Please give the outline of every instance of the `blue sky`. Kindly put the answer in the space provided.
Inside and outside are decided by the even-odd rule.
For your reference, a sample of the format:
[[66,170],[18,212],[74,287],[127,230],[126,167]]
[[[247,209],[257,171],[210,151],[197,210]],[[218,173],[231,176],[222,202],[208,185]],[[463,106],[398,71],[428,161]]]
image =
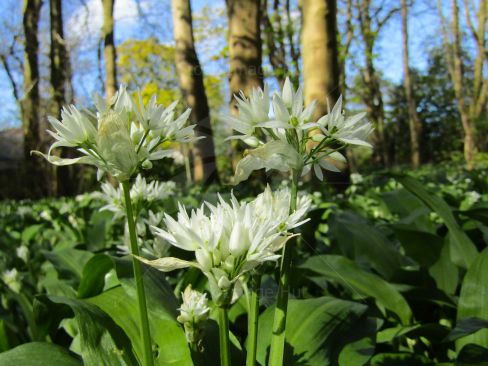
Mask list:
[[[101,87],[97,77],[96,52],[101,22],[101,0],[64,0],[64,8],[65,28],[69,43],[73,49],[74,84],[78,102],[85,103],[93,91]],[[169,0],[116,0],[116,44],[130,38],[144,38],[155,35],[162,43],[172,43],[172,27]],[[432,6],[433,1],[425,0],[417,0],[410,14],[410,35],[411,65],[421,69],[426,67],[426,50],[431,46],[440,43],[438,28],[438,21]],[[398,83],[402,77],[402,49],[399,13],[389,22],[381,32],[375,53],[377,54],[377,69],[381,71],[387,79]],[[3,68],[0,71],[0,97],[4,107],[0,112],[0,129],[19,126],[18,115],[11,88]],[[0,39],[3,46],[0,52],[4,52],[5,46],[10,43],[13,33],[10,29],[19,29],[21,18],[21,0],[3,0],[6,6],[0,15],[3,31]],[[210,37],[204,37],[204,41],[197,44],[198,51],[204,70],[208,73],[225,72],[225,65],[211,61],[212,52],[225,44],[225,39],[217,39]],[[41,22],[41,52],[44,54],[41,59],[42,68],[47,76],[49,38],[47,5],[45,1]],[[224,0],[193,0],[192,4],[195,17],[206,5],[212,7],[212,13],[221,26],[225,26],[225,19],[218,17],[218,9],[222,10],[225,4]],[[354,56],[360,61],[361,55],[353,49]],[[145,15],[141,20],[139,10]],[[20,74],[16,80],[21,81]]]

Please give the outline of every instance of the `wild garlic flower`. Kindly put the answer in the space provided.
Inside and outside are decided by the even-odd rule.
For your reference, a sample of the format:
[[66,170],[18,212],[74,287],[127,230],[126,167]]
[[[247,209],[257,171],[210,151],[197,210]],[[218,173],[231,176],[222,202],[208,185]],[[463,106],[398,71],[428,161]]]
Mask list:
[[312,168],[319,179],[323,179],[322,169],[340,171],[331,161],[346,162],[345,158],[338,150],[350,145],[372,146],[366,141],[372,130],[371,123],[364,121],[365,114],[358,114],[351,117],[345,117],[342,112],[342,97],[338,100],[332,111],[315,122],[312,118],[316,107],[314,102],[305,107],[303,94],[301,86],[295,91],[287,77],[281,94],[275,92],[272,98],[272,111],[269,104],[270,99],[267,86],[263,90],[255,88],[248,99],[242,93],[237,99],[238,117],[229,116],[225,118],[239,134],[228,138],[242,140],[254,149],[247,152],[247,154],[238,164],[234,178],[236,184],[248,178],[252,171],[264,168],[268,170],[278,170],[283,172],[294,171],[305,174]]
[[182,295],[183,302],[180,308],[179,307],[180,314],[177,318],[178,321],[184,325],[185,333],[188,343],[197,345],[201,339],[204,322],[208,319],[210,311],[206,294],[204,294],[192,289],[191,285],[188,285]]
[[[138,94],[138,104],[134,101],[122,85],[119,90],[108,104],[99,96],[95,94],[94,101],[96,108],[95,113],[86,110],[80,111],[74,106],[64,107],[61,113],[61,121],[51,117],[48,119],[55,131],[47,131],[56,140],[51,146],[47,154],[36,151],[34,153],[41,155],[51,163],[59,166],[80,163],[97,166],[99,179],[105,173],[109,173],[120,181],[126,181],[136,174],[141,169],[149,169],[152,165],[151,161],[173,156],[173,151],[167,147],[175,142],[184,143],[196,140],[193,132],[195,125],[187,126],[187,121],[190,114],[189,109],[179,116],[176,116],[176,103],[172,104],[166,109],[156,103],[156,98],[152,98],[147,105],[143,104],[140,92]],[[76,148],[83,156],[75,158],[62,158],[52,155],[52,150],[58,147],[67,147]]]
[[[161,201],[163,201],[174,194],[176,186],[175,182],[171,181],[164,182],[152,181],[149,184],[141,175],[137,175],[135,180],[130,189],[130,196],[135,216],[137,217],[142,209],[149,207],[151,203]],[[102,207],[101,210],[107,210],[113,212],[116,218],[122,217],[126,215],[125,203],[123,189],[121,183],[117,189],[107,182],[101,185],[102,192],[98,192],[97,196],[108,203]]]
[[166,240],[172,245],[195,254],[195,261],[188,261],[172,257],[161,258],[156,260],[138,259],[164,272],[192,266],[200,269],[207,276],[212,299],[220,306],[227,306],[238,298],[242,291],[241,281],[245,281],[248,273],[265,262],[277,260],[280,256],[278,252],[292,236],[288,230],[304,223],[303,217],[310,206],[310,199],[299,199],[296,213],[289,214],[290,193],[288,190],[275,193],[268,187],[265,192],[249,203],[239,203],[233,195],[229,204],[220,197],[218,205],[205,203],[189,215],[181,204],[176,220],[166,214],[164,220],[166,229],[155,229],[156,234]]

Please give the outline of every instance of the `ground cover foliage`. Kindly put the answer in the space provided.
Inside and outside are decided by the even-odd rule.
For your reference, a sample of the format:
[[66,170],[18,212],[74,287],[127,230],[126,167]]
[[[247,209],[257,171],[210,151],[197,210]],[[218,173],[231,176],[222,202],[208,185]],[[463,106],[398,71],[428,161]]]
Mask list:
[[[294,268],[290,283],[290,298],[286,328],[285,365],[482,365],[488,357],[488,250],[488,178],[484,169],[469,171],[452,164],[410,173],[375,173],[368,176],[352,174],[352,183],[344,193],[336,193],[330,188],[301,186],[299,195],[310,194],[313,201],[309,222],[299,228],[301,236],[293,247]],[[5,201],[0,204],[1,272],[0,364],[43,362],[62,365],[80,364],[135,365],[141,361],[143,346],[138,329],[136,293],[124,232],[124,220],[111,209],[99,210],[108,204],[98,192],[69,199],[46,199],[38,201]],[[203,330],[203,339],[198,351],[188,346],[183,328],[177,320],[183,290],[190,284],[201,292],[208,290],[206,278],[197,269],[181,270],[165,274],[144,265],[143,269],[155,363],[159,365],[202,365],[219,364],[217,313],[212,310]],[[257,360],[262,365],[267,364],[276,293],[277,267],[270,264],[262,268]],[[216,192],[228,189],[223,198],[230,196],[229,188],[213,187],[206,190],[176,187],[173,194],[140,210],[140,216],[149,220],[149,211],[175,214],[178,200],[190,209],[204,200],[217,201]],[[248,302],[245,294],[229,310],[232,364],[245,364]],[[147,254],[184,256],[183,251],[157,242],[145,220],[136,223]],[[252,196],[251,188],[238,186],[233,192],[239,200]]]

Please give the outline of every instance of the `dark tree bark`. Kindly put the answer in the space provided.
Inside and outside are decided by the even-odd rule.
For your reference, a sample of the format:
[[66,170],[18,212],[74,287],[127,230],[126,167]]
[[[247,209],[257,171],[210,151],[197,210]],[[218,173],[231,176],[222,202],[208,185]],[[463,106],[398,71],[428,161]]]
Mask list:
[[39,77],[38,54],[39,50],[38,27],[40,12],[42,0],[25,0],[24,4],[23,23],[25,38],[24,83],[24,94],[22,103],[25,139],[25,149],[26,157],[30,155],[30,151],[38,148],[40,143],[39,126],[39,104],[40,100],[39,93]]
[[[61,110],[63,106],[67,104],[70,85],[69,79],[70,65],[69,58],[64,36],[62,13],[62,0],[50,0],[50,59],[51,73],[50,78],[53,91],[53,99],[52,103],[53,113],[59,119],[61,116]],[[57,194],[63,196],[75,194],[76,188],[76,178],[75,174],[76,170],[74,166],[58,167],[53,178],[57,180],[56,191]],[[62,149],[62,155],[66,156],[70,153],[68,149]]]
[[268,0],[263,0],[262,5],[263,28],[265,35],[264,39],[268,51],[269,61],[273,69],[273,73],[276,78],[282,87],[289,72],[286,60],[286,52],[284,40],[285,34],[283,27],[279,0],[274,0],[273,5],[273,13],[271,14],[272,22],[268,13]]
[[413,169],[417,169],[421,163],[421,147],[422,125],[417,112],[417,108],[415,100],[409,64],[408,28],[408,10],[406,0],[401,0],[402,35],[403,47],[403,58],[404,80],[404,88],[408,106],[409,118],[410,144],[410,155],[411,165]]
[[116,56],[116,49],[114,41],[114,17],[113,19],[114,4],[115,0],[102,0],[104,13],[104,17],[102,35],[104,42],[104,52],[105,74],[105,89],[106,97],[109,99],[117,92],[117,79]]
[[260,27],[261,23],[261,9],[259,0],[226,0],[229,27],[229,35],[230,73],[229,80],[231,97],[230,104],[233,113],[237,113],[236,102],[234,96],[239,94],[241,90],[247,95],[255,87],[263,87],[262,58],[262,47]]
[[308,104],[314,100],[317,102],[316,117],[327,114],[328,106],[332,107],[338,99],[340,95],[339,66],[339,58],[337,38],[337,28],[336,15],[337,9],[335,0],[303,0],[303,6],[302,53],[303,61],[304,89],[305,102]]
[[[25,181],[30,186],[31,194],[37,195],[45,188],[38,182],[44,182],[44,173],[42,168],[43,164],[39,162],[36,158],[30,156],[31,150],[39,150],[41,147],[39,128],[40,115],[39,74],[38,55],[39,49],[38,30],[40,11],[42,4],[42,0],[25,0],[23,10],[23,26],[25,37],[24,70],[24,80],[23,85],[24,93],[21,104],[21,111],[24,133],[24,139],[25,167],[28,174],[38,178]],[[32,183],[36,180],[38,184]]]
[[192,24],[192,16],[190,0],[172,0],[173,22],[174,35],[176,43],[176,67],[180,85],[184,97],[188,106],[192,108],[191,119],[192,123],[196,124],[196,135],[206,137],[195,142],[193,152],[193,175],[196,182],[210,183],[218,180],[218,176],[216,168],[215,151],[212,130],[210,122],[210,114],[207,97],[205,90],[203,72],[201,68],[195,48]]
[[[364,61],[365,65],[362,71],[362,78],[366,88],[366,91],[362,98],[366,106],[369,117],[371,118],[375,125],[374,139],[375,149],[373,155],[377,164],[384,166],[389,166],[390,162],[388,153],[385,129],[385,118],[383,98],[379,77],[374,64],[374,48],[376,40],[381,29],[386,23],[399,9],[395,8],[386,9],[384,17],[380,19],[378,15],[381,13],[382,7],[386,6],[387,2],[380,3],[380,8],[372,9],[372,0],[357,0],[356,4],[358,15],[359,27],[364,46]],[[375,15],[373,19],[372,14]]]

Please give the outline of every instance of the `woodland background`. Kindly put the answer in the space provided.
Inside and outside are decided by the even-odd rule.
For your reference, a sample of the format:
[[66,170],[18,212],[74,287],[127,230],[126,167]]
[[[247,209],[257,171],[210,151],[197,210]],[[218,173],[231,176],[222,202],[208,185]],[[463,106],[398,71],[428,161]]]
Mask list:
[[[364,172],[395,168],[430,166],[444,162],[462,163],[469,169],[486,160],[487,135],[488,61],[487,39],[488,7],[485,1],[463,0],[260,0],[194,1],[114,0],[7,0],[2,2],[0,40],[0,96],[4,105],[0,113],[0,198],[14,198],[73,195],[96,187],[94,172],[87,168],[54,168],[29,154],[30,150],[46,150],[51,142],[46,132],[48,115],[59,116],[62,105],[73,103],[91,108],[91,93],[97,92],[110,98],[122,82],[131,90],[141,89],[145,98],[156,93],[159,102],[167,105],[177,99],[193,109],[192,122],[198,124],[197,133],[208,137],[183,153],[182,166],[166,162],[156,169],[160,178],[170,178],[184,182],[229,182],[242,149],[225,140],[232,128],[219,117],[226,113],[236,113],[233,95],[267,83],[276,91],[288,76],[296,86],[303,84],[307,103],[318,100],[317,116],[325,114],[341,94],[350,113],[365,110],[375,126],[373,152],[359,150],[347,153],[351,170]],[[349,171],[329,179],[347,185]]]

